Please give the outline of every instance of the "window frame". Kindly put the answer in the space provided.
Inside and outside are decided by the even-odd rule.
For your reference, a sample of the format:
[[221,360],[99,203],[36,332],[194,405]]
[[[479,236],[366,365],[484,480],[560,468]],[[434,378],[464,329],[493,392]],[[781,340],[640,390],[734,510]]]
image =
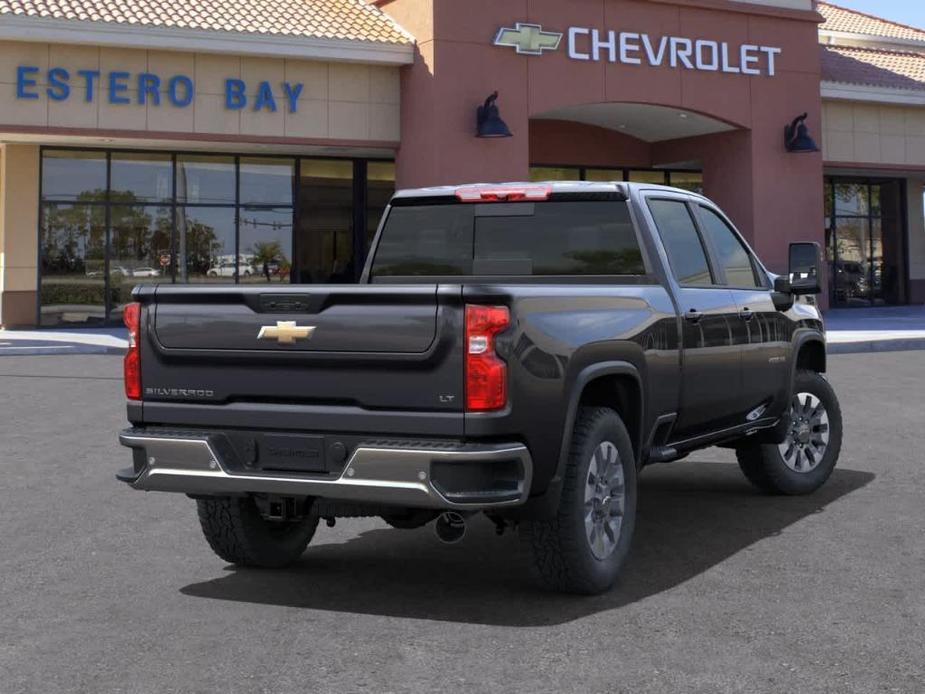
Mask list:
[[[642,192],[642,199],[645,204],[645,210],[660,245],[667,261],[667,275],[677,287],[685,289],[706,289],[729,288],[722,284],[717,281],[724,278],[718,271],[715,260],[705,239],[695,212],[692,208],[692,202],[690,197],[681,193],[673,193],[661,191]],[[685,207],[691,219],[692,225],[700,242],[711,278],[711,284],[693,284],[683,283],[676,275],[668,247],[664,240],[649,203],[654,200],[679,203]]]
[[[712,257],[714,264],[723,283],[719,285],[734,290],[749,290],[753,291],[770,289],[770,280],[767,272],[752,249],[726,215],[716,206],[701,200],[691,201],[691,205],[695,208],[695,222],[707,247],[707,251]],[[701,209],[714,213],[726,226],[745,251],[748,258],[756,286],[744,286],[734,285],[729,282],[725,269],[721,261],[721,255],[714,245],[710,236],[705,229],[705,223],[701,213]]]

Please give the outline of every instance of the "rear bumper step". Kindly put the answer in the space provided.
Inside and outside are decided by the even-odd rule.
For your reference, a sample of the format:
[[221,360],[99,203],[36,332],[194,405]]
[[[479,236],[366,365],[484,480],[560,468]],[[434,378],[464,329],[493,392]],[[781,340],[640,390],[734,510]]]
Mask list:
[[135,466],[119,473],[116,477],[138,490],[213,495],[265,493],[287,496],[309,496],[367,503],[419,508],[448,509],[456,508],[475,509],[514,506],[524,503],[528,497],[532,478],[532,458],[523,444],[466,444],[416,447],[410,443],[400,445],[375,442],[359,444],[352,452],[340,472],[331,474],[243,472],[232,469],[219,453],[212,432],[147,432],[143,429],[131,429],[120,433],[120,444],[134,449]]

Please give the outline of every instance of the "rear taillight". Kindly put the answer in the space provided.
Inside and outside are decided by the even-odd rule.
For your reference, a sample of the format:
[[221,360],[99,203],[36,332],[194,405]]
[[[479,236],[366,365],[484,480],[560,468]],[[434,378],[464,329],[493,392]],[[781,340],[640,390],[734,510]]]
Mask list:
[[506,365],[495,353],[494,337],[510,325],[510,314],[508,308],[504,306],[467,305],[465,314],[466,318],[466,359],[465,363],[466,407],[467,411],[488,411],[502,409],[507,404]]
[[140,303],[131,303],[124,306],[123,313],[123,321],[128,330],[128,348],[124,358],[124,382],[126,398],[133,400],[141,400],[141,392],[140,354],[139,343],[140,321],[141,307]]

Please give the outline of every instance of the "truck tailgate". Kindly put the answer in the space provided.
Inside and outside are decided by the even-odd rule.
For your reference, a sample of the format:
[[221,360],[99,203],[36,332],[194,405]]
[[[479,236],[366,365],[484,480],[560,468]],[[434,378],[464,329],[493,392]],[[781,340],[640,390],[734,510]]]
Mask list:
[[[293,414],[273,419],[278,428],[314,429],[316,422],[343,421],[343,430],[353,430],[350,415],[377,410],[418,414],[459,415],[458,433],[462,434],[463,377],[461,287],[429,285],[352,285],[191,287],[162,285],[137,290],[136,297],[144,306],[141,343],[144,420],[149,423],[191,423],[199,419],[234,426],[248,426],[248,414],[260,418],[268,411]],[[456,432],[456,424],[440,430]]]
[[[437,304],[436,289],[434,285],[402,288],[366,286],[294,288],[290,291],[245,287],[232,291],[192,291],[188,289],[158,288],[154,330],[158,344],[167,349],[275,351],[281,353],[304,352],[348,352],[422,354],[430,348],[436,335]],[[294,334],[280,336],[276,322],[290,322],[313,329],[307,338]],[[258,339],[262,328],[268,328],[263,338]]]

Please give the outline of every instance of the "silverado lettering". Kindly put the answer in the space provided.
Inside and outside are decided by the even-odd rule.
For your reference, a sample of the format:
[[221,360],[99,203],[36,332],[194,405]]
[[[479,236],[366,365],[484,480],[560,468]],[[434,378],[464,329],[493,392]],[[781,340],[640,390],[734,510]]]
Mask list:
[[146,395],[160,396],[165,397],[187,397],[210,398],[214,397],[214,390],[208,389],[167,388],[165,387],[147,387],[145,390]]

